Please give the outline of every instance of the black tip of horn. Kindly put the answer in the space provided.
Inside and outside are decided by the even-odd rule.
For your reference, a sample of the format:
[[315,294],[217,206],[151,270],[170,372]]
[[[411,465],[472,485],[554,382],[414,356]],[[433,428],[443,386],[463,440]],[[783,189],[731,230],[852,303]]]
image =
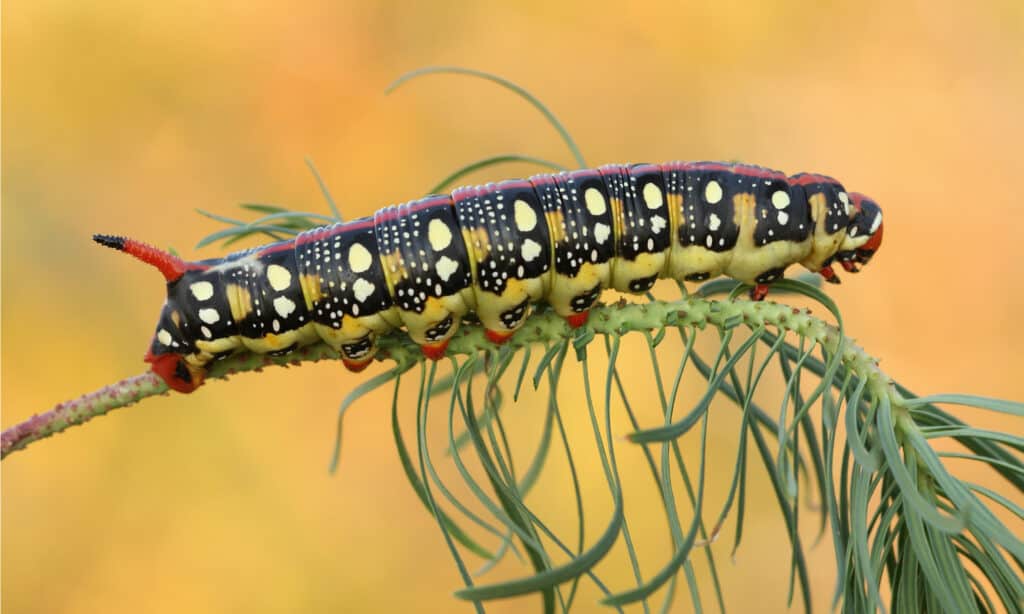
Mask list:
[[94,234],[92,238],[97,243],[104,246],[121,251],[124,251],[125,247],[125,238],[117,236],[97,234]]

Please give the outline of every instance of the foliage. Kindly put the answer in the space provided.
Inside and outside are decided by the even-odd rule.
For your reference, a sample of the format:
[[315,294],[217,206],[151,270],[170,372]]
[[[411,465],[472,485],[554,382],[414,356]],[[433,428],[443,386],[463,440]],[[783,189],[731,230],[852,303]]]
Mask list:
[[[771,295],[796,294],[832,315],[834,325],[791,306],[734,299],[745,289],[728,280],[713,281],[682,297],[596,307],[587,326],[575,331],[542,305],[508,344],[495,348],[478,328],[465,327],[452,342],[447,362],[429,364],[401,332],[381,339],[382,351],[396,366],[353,390],[341,403],[332,471],[339,465],[342,416],[365,393],[390,384],[393,388],[391,412],[395,445],[409,481],[441,531],[466,586],[455,594],[483,612],[486,601],[531,593],[540,594],[546,612],[569,611],[579,600],[581,582],[591,582],[614,611],[631,604],[667,611],[679,597],[681,577],[694,611],[703,611],[709,584],[719,610],[726,603],[711,547],[727,521],[734,523],[732,552],[742,543],[751,464],[763,467],[787,530],[790,603],[798,594],[809,612],[811,587],[801,528],[801,500],[818,502],[817,534],[831,539],[838,571],[832,604],[850,612],[1020,612],[1024,606],[1024,544],[1001,519],[1023,520],[1024,436],[973,428],[939,407],[952,404],[1024,417],[1024,404],[964,395],[916,396],[881,372],[876,361],[846,337],[839,308],[811,282],[815,278],[777,282]],[[166,389],[156,377],[142,376],[119,388],[90,395],[4,433],[3,456],[35,440]],[[229,244],[256,234],[283,241],[312,226],[342,221],[340,211],[312,164],[308,163],[330,206],[329,216],[260,203],[241,206],[262,216],[247,222],[203,212],[227,226],[199,242]],[[722,401],[739,411],[734,470],[723,502],[707,498],[708,432]],[[647,479],[665,515],[665,533],[672,552],[656,571],[646,573],[630,522],[640,481]],[[537,511],[544,470],[554,464],[567,469],[578,525],[569,535],[547,524]],[[586,518],[593,505],[580,485],[583,449],[596,452],[611,509],[597,538],[586,539]],[[586,166],[581,153],[559,120],[529,92],[497,76],[465,69],[440,67],[410,72],[388,90],[424,74],[451,73],[481,77],[507,88],[537,108],[563,138],[578,166]],[[519,404],[532,387],[543,401],[542,423],[529,447],[513,441],[504,415],[508,397]],[[292,361],[337,358],[337,353],[321,344],[287,357],[239,355],[213,367],[210,377]],[[623,344],[638,338],[654,378],[654,408],[636,397],[647,384],[628,380],[622,373]],[[472,172],[514,160],[561,171],[557,163],[515,153],[492,156],[463,166],[431,189],[439,192]],[[952,459],[982,463],[1003,479],[1005,492],[956,478],[946,465]],[[586,443],[573,436],[566,417],[581,408],[564,406],[559,391],[581,391],[591,432]],[[614,588],[603,578],[609,554],[623,549],[634,581],[630,588]],[[511,581],[482,581],[511,552],[532,568],[532,573]],[[399,390],[411,379],[417,391],[414,430],[403,428]],[[430,429],[439,410],[446,426],[443,464],[437,464]],[[621,457],[641,453],[646,477],[621,470]],[[572,354],[578,362],[582,379],[564,382]],[[695,562],[705,560],[711,581],[698,583]],[[483,559],[483,567],[471,573],[469,556]],[[698,450],[696,468],[685,460],[690,450]],[[622,420],[629,426],[627,440],[620,438]],[[695,397],[685,392],[699,382]]]
[[[809,488],[821,503],[820,528],[832,537],[838,573],[833,602],[845,611],[968,612],[1021,611],[1023,595],[1024,543],[1007,528],[990,505],[1023,519],[1024,509],[1001,492],[954,478],[942,459],[967,459],[990,466],[1019,494],[1024,490],[1023,437],[968,427],[937,404],[957,404],[1024,417],[1024,404],[963,395],[916,396],[881,373],[874,360],[844,337],[841,313],[825,293],[806,283],[784,280],[772,288],[806,296],[831,312],[837,327],[790,308],[730,301],[744,288],[729,280],[707,283],[686,303],[657,301],[602,312],[574,336],[545,336],[537,358],[526,340],[496,349],[485,344],[465,358],[450,357],[450,372],[440,377],[441,365],[407,361],[354,391],[342,404],[333,468],[337,467],[343,412],[366,391],[388,384],[394,386],[392,417],[396,447],[409,480],[427,509],[435,516],[467,587],[455,593],[482,612],[485,601],[530,593],[541,593],[545,611],[570,610],[581,580],[588,578],[605,596],[603,602],[614,609],[639,602],[647,612],[659,590],[662,612],[674,603],[681,571],[695,611],[703,607],[693,568],[694,551],[712,541],[727,518],[735,520],[734,553],[742,541],[749,460],[759,460],[774,490],[790,539],[790,601],[796,584],[808,612],[811,587],[799,528],[801,491]],[[627,439],[640,447],[663,506],[673,555],[656,573],[643,576],[630,533],[624,490],[640,476],[623,475],[617,463],[612,414],[623,410],[633,428]],[[582,364],[582,390],[614,511],[599,538],[587,545],[583,529],[586,509],[557,391],[570,350]],[[715,511],[705,499],[705,458],[712,401],[725,396],[742,414],[734,472],[726,499]],[[526,503],[554,449],[563,455],[570,469],[579,528],[575,541],[558,536]],[[510,387],[516,400],[528,380],[547,394],[544,425],[525,470],[517,471],[500,410]],[[645,340],[659,398],[659,424],[643,427],[617,363],[624,333],[639,331]],[[237,222],[202,241],[242,238],[256,232],[293,234],[323,217],[266,207],[266,216],[248,223]],[[579,167],[587,166],[577,146],[552,112],[526,90],[498,76],[462,68],[436,67],[408,73],[388,88],[389,92],[417,76],[442,73],[476,76],[505,87],[537,108],[564,140]],[[428,414],[439,407],[447,415],[449,457],[472,496],[463,502],[441,477],[428,446]],[[628,590],[612,590],[599,576],[595,567],[622,537],[637,585]],[[534,573],[517,580],[480,584],[477,579],[517,546],[520,542]],[[557,163],[519,154],[503,154],[466,164],[431,189],[440,192],[470,173],[509,161],[531,162],[548,169],[563,170]],[[415,435],[406,435],[400,427],[398,393],[403,375],[418,367]],[[695,370],[705,382],[703,394],[682,417],[677,417],[683,374]],[[678,335],[685,351],[671,363],[657,348],[669,333]],[[695,471],[684,462],[682,439],[688,436],[700,447],[700,463]],[[716,603],[725,609],[712,551],[705,547]],[[526,325],[527,330],[559,325],[542,307]],[[774,369],[782,381],[781,398],[761,399]],[[605,366],[597,382],[592,381],[592,354],[603,348]],[[936,440],[952,439],[968,452],[937,452]],[[469,572],[464,552],[484,558],[486,565],[475,575]],[[481,544],[463,522],[498,541],[494,551]],[[696,349],[705,329],[717,339],[714,350]],[[484,471],[473,473],[462,455],[469,453]],[[727,293],[730,303],[700,300]],[[688,522],[679,519],[684,506],[692,510]],[[777,416],[765,409],[770,402],[779,405]],[[684,484],[685,501],[677,501],[679,484]]]

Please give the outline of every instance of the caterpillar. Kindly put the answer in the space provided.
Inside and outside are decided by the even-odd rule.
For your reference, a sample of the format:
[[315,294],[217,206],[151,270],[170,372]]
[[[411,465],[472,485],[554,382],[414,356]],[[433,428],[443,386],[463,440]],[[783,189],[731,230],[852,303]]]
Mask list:
[[473,311],[491,341],[502,344],[523,324],[533,303],[545,301],[574,328],[586,323],[588,311],[606,288],[634,294],[646,293],[660,277],[696,282],[724,275],[753,286],[750,297],[760,301],[789,265],[798,263],[836,284],[839,280],[831,265],[837,261],[849,273],[868,263],[882,243],[882,211],[874,201],[860,193],[849,193],[831,176],[803,173],[791,176],[760,166],[712,162],[673,162],[662,164],[612,165],[463,188],[384,208],[368,217],[309,230],[292,239],[230,254],[223,258],[189,262],[141,242],[118,236],[94,235],[94,240],[156,267],[167,280],[167,297],[145,359],[170,388],[187,394],[202,384],[207,364],[240,350],[279,354],[322,340],[339,352],[348,370],[364,369],[374,357],[377,336],[403,326],[429,359],[440,359],[464,316]]

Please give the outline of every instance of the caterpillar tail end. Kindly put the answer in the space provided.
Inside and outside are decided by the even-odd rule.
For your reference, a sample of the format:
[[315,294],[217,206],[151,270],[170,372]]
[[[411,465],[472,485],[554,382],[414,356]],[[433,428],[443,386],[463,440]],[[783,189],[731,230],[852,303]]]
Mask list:
[[155,267],[162,273],[169,284],[181,278],[190,267],[180,258],[174,255],[160,250],[147,244],[125,237],[112,235],[94,234],[92,238],[97,243],[106,247],[127,253],[139,260]]
[[848,272],[855,273],[859,272],[859,269],[853,261],[845,260],[841,262],[842,267]]
[[447,348],[450,341],[446,339],[444,341],[432,344],[425,344],[420,346],[423,354],[428,358],[435,361],[439,360],[444,357]]

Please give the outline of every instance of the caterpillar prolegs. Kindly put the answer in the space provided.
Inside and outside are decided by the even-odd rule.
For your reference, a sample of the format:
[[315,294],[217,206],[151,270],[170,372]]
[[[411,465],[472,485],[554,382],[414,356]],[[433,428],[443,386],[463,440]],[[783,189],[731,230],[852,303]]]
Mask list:
[[820,174],[791,175],[757,166],[708,162],[615,165],[462,188],[383,209],[369,217],[309,230],[289,240],[231,254],[223,258],[190,262],[131,239],[102,235],[93,236],[98,243],[126,252],[160,269],[167,281],[167,297],[146,360],[171,389],[189,393],[202,383],[206,364],[239,350],[283,354],[321,339],[340,351],[346,367],[357,372],[372,361],[377,336],[402,326],[430,359],[440,358],[464,316],[473,311],[494,343],[506,341],[523,323],[532,303],[545,301],[574,328],[585,324],[588,311],[606,287],[629,293],[646,293],[660,277],[693,282],[724,275],[754,286],[750,297],[759,301],[790,264],[798,263],[838,284],[834,261],[850,272],[867,263],[881,244],[883,227],[879,205],[861,194],[847,193],[838,181]]

